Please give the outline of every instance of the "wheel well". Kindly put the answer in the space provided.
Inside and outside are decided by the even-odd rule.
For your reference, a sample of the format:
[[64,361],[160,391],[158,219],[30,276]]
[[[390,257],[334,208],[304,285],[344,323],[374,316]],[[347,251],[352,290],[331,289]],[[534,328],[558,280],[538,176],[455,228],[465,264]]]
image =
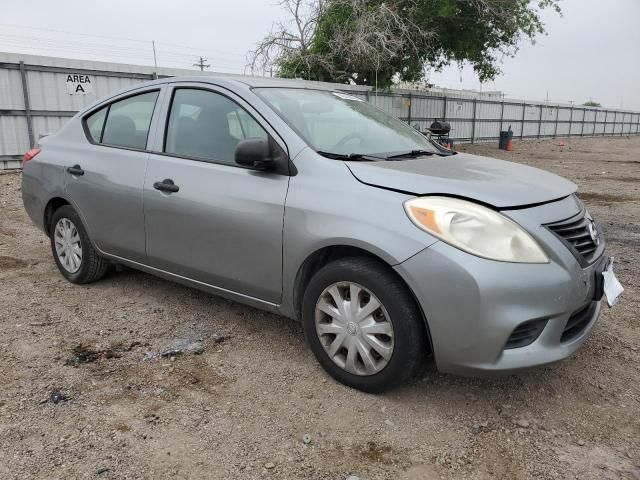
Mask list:
[[44,218],[44,224],[47,235],[49,235],[51,228],[51,221],[55,212],[61,207],[66,205],[70,205],[69,202],[62,198],[56,197],[49,201],[45,209]]
[[304,293],[313,275],[324,266],[332,261],[342,258],[351,257],[364,257],[373,258],[392,271],[400,280],[413,298],[423,320],[430,352],[433,352],[432,341],[427,319],[425,314],[413,291],[400,275],[385,261],[376,255],[366,250],[357,247],[342,245],[336,245],[323,248],[313,253],[307,258],[298,271],[294,288],[294,303],[295,313],[298,320],[302,320],[302,306]]

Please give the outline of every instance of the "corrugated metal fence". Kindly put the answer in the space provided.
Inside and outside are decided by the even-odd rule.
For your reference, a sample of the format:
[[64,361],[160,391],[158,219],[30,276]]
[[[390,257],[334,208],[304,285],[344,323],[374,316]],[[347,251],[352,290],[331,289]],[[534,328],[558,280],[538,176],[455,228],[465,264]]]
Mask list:
[[[0,169],[19,167],[22,154],[37,142],[40,136],[54,132],[78,111],[99,99],[134,84],[160,77],[195,74],[193,70],[160,69],[156,72],[150,67],[0,53]],[[421,91],[395,90],[391,93],[374,93],[370,88],[335,84],[335,88],[363,98],[393,115],[424,131],[436,119],[450,121],[452,128],[451,136],[458,142],[479,142],[497,140],[500,131],[511,127],[515,138],[531,138],[639,134],[640,130],[640,113],[636,112],[522,101],[471,98],[469,92],[447,94]],[[84,94],[68,93],[69,75],[89,75],[91,85]],[[211,71],[204,75],[215,75]]]

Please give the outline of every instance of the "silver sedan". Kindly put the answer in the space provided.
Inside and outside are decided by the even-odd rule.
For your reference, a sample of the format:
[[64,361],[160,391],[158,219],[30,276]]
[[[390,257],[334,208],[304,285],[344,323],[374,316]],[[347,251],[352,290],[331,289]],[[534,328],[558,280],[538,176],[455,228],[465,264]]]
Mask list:
[[312,84],[270,78],[170,78],[141,85],[103,100],[76,115],[67,125],[24,156],[22,199],[31,218],[50,238],[53,257],[63,277],[79,285],[99,280],[112,264],[121,264],[301,321],[310,347],[325,370],[341,383],[369,392],[383,391],[414,376],[430,355],[442,372],[470,374],[513,370],[553,362],[571,355],[585,341],[597,320],[605,293],[611,305],[621,292],[600,229],[575,194],[575,184],[542,170],[503,161],[451,152],[359,98]]

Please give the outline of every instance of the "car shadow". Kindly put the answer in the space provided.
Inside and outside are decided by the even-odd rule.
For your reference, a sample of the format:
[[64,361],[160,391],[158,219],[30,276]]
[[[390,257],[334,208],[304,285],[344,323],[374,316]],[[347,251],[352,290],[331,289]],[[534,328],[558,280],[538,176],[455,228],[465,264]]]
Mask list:
[[[331,379],[315,360],[305,341],[302,326],[299,322],[249,306],[213,295],[141,272],[127,269],[111,273],[105,281],[126,290],[135,285],[145,284],[148,297],[154,303],[163,303],[168,309],[173,301],[180,301],[185,318],[185,330],[180,332],[181,319],[174,316],[169,317],[170,325],[157,324],[153,332],[170,331],[178,335],[186,333],[193,334],[193,329],[205,336],[213,332],[223,331],[233,336],[268,344],[274,361],[286,363],[292,359],[307,365],[309,369],[314,370],[313,376],[338,388],[349,389]],[[443,374],[437,371],[434,360],[430,358],[419,376],[411,381],[379,396],[394,402],[407,402],[418,405],[441,402],[443,398],[449,399],[456,408],[461,407],[459,401],[497,407],[510,403],[526,405],[533,395],[538,395],[542,392],[554,397],[570,376],[575,384],[575,376],[570,372],[574,358],[559,363],[520,371],[514,374],[506,374],[483,378],[474,378]],[[210,319],[206,312],[216,312]],[[193,318],[201,318],[199,322],[193,322]],[[241,348],[253,348],[244,344]]]

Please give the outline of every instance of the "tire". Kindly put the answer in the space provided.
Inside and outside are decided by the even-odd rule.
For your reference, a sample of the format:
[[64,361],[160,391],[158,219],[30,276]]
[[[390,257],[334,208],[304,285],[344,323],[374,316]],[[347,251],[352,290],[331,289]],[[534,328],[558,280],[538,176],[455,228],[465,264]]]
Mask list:
[[[426,328],[420,311],[412,295],[398,276],[386,265],[375,259],[363,257],[351,257],[334,261],[321,268],[311,279],[305,291],[302,308],[303,324],[306,339],[318,361],[331,376],[342,384],[369,393],[378,393],[406,382],[421,370],[429,350]],[[348,296],[348,303],[343,303],[344,313],[337,308],[336,295]],[[356,313],[351,318],[346,310],[352,311],[351,296],[355,293],[358,299]],[[381,305],[364,319],[358,320],[376,305],[376,299]],[[331,355],[340,341],[346,344],[335,355]],[[363,347],[369,348],[369,355],[361,355]],[[345,318],[355,319],[343,328]],[[371,345],[371,339],[377,345],[374,349]],[[355,344],[357,353],[352,353]],[[387,358],[377,352],[382,352]]]
[[[51,220],[50,235],[51,250],[55,261],[61,274],[69,281],[76,284],[84,284],[96,281],[103,277],[108,268],[109,262],[98,254],[93,245],[79,216],[71,206],[65,205],[55,211]],[[71,246],[59,255],[58,250],[71,242]],[[64,233],[69,232],[69,242],[65,241]]]

